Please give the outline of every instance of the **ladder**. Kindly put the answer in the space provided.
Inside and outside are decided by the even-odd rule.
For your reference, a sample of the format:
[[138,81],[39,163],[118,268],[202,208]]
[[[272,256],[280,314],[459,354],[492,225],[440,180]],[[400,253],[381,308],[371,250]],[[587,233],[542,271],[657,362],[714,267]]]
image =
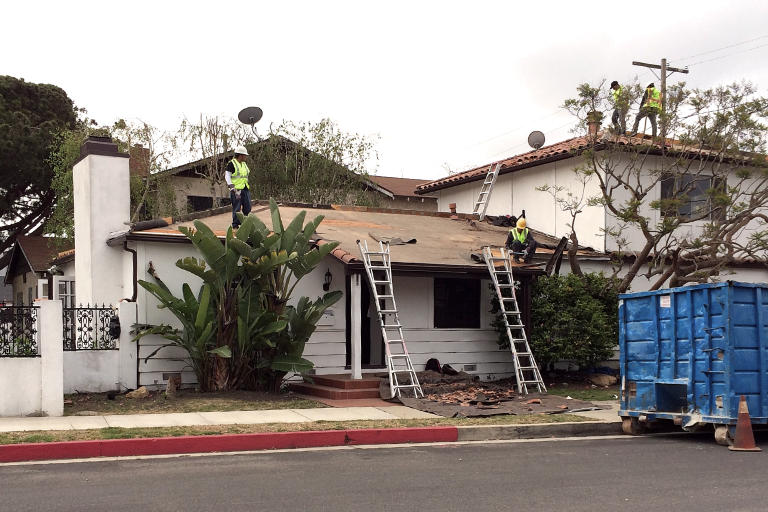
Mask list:
[[484,219],[491,193],[501,167],[501,162],[490,165],[477,200],[474,206],[473,213],[479,215],[480,222]]
[[403,328],[400,322],[393,290],[390,250],[389,244],[379,241],[379,247],[369,251],[367,240],[356,242],[362,256],[380,323],[391,392],[391,398],[401,397],[401,391],[412,391],[415,398],[425,397],[424,395],[405,344]]
[[515,285],[510,263],[511,254],[504,247],[494,248],[487,246],[483,248],[483,256],[492,279],[499,303],[511,351],[513,356],[518,392],[522,394],[528,394],[529,390],[541,392],[546,392],[546,388],[528,342],[515,292]]

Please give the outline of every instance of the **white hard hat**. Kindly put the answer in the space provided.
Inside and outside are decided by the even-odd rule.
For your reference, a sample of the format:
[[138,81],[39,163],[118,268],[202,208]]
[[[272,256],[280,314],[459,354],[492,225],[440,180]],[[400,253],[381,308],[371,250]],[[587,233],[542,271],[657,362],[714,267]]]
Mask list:
[[238,155],[250,155],[245,147],[245,146],[240,145],[235,148],[235,154]]

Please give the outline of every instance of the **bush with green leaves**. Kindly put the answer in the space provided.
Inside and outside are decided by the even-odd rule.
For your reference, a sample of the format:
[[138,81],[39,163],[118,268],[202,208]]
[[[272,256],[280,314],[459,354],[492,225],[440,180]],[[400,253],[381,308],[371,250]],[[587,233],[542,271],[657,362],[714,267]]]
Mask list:
[[[612,356],[614,347],[618,344],[618,294],[616,290],[617,281],[598,273],[588,273],[581,276],[575,274],[546,276],[539,277],[533,286],[532,299],[531,324],[529,328],[531,348],[538,364],[544,368],[558,361],[574,362],[583,368],[588,368]],[[509,344],[501,315],[497,316],[492,324],[499,333],[498,344],[508,349]],[[491,312],[498,314],[498,302],[494,295]]]
[[[200,221],[195,221],[194,229],[181,227],[182,231],[190,240],[203,258],[186,257],[177,261],[175,265],[197,276],[204,281],[196,297],[187,283],[183,287],[183,298],[175,297],[154,271],[150,273],[156,282],[138,281],[161,302],[159,308],[167,308],[182,324],[181,330],[168,325],[145,326],[138,331],[136,339],[153,333],[165,337],[171,345],[183,348],[188,354],[201,390],[254,389],[277,391],[287,371],[302,372],[312,368],[312,363],[302,357],[305,345],[324,311],[341,298],[341,292],[329,292],[313,301],[302,296],[295,306],[287,304],[299,280],[311,272],[338,244],[332,243],[316,246],[310,240],[324,217],[320,216],[304,224],[306,212],[300,212],[288,226],[284,226],[277,204],[271,199],[272,228],[268,227],[253,214],[243,218],[240,228],[235,233],[230,227],[224,240],[220,240],[210,228]],[[154,356],[162,347],[148,356]]]

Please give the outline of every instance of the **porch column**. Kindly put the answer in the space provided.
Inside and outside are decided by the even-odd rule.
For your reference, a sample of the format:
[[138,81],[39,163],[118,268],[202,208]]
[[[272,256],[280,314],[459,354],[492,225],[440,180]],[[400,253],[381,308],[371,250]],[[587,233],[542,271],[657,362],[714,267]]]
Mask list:
[[360,273],[353,273],[350,277],[350,311],[351,345],[350,364],[352,375],[352,379],[362,379],[361,363],[362,325],[361,294],[361,285],[362,281]]

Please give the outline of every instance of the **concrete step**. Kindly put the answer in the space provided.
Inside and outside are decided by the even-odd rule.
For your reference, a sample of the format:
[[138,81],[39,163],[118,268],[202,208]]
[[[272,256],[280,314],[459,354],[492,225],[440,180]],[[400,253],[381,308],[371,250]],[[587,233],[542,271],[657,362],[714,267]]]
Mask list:
[[378,384],[375,389],[371,388],[367,389],[343,389],[336,387],[302,382],[300,383],[293,383],[289,384],[289,388],[293,391],[297,393],[335,400],[343,400],[373,398],[379,398],[379,393]]
[[343,375],[313,375],[307,378],[313,382],[309,382],[319,385],[344,389],[379,389],[380,379],[377,377],[370,376],[355,380],[349,375],[341,374]]

